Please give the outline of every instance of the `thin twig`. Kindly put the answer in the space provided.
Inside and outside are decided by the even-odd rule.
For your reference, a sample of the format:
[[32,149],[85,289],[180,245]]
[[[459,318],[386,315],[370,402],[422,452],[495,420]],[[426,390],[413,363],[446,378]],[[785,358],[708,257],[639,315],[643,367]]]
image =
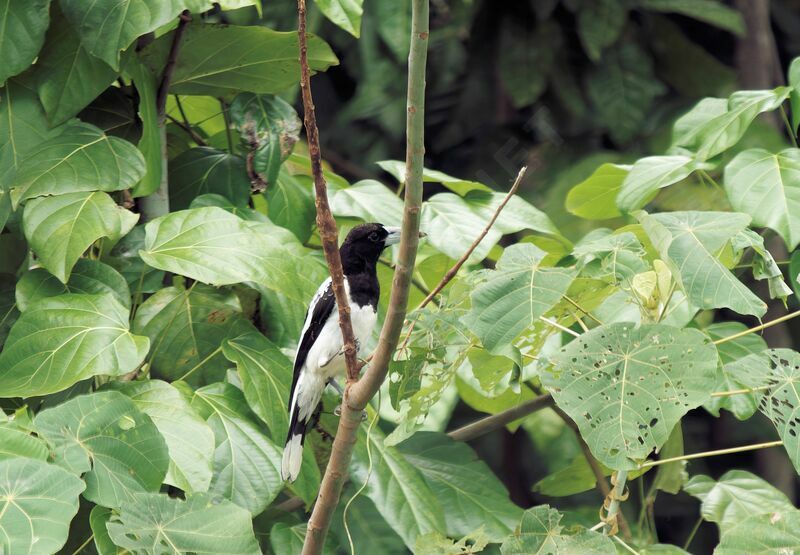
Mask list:
[[652,467],[674,462],[735,453],[774,447],[784,445],[782,440],[773,441],[717,450],[696,453],[664,459],[645,461],[639,465],[639,469]]
[[711,397],[724,397],[745,394],[753,393],[770,389],[771,386],[761,386],[753,388],[746,388],[734,390],[723,391],[715,392],[711,393]]
[[540,315],[539,319],[545,323],[553,327],[571,335],[574,337],[580,337],[581,334],[554,321],[550,319]]
[[603,322],[596,317],[590,312],[585,309],[574,300],[565,294],[562,298],[571,304],[581,312],[593,320],[599,325],[603,325]]
[[165,117],[175,124],[189,135],[194,142],[199,146],[209,146],[207,142],[190,126],[172,116],[168,114]]
[[160,121],[163,121],[166,110],[166,105],[168,93],[172,78],[174,72],[184,33],[188,24],[192,19],[189,11],[185,10],[180,14],[178,25],[174,33],[169,52],[157,93],[156,102],[156,106]]
[[757,326],[748,329],[723,338],[718,339],[713,342],[714,345],[718,345],[730,341],[734,340],[747,335],[773,326],[794,318],[800,316],[800,310],[798,310]]
[[552,407],[554,403],[553,397],[549,394],[543,394],[519,405],[490,416],[484,417],[476,421],[448,433],[450,437],[457,441],[470,441],[485,434],[504,427],[508,424],[532,413],[547,407]]
[[220,105],[222,110],[223,118],[225,126],[226,136],[229,154],[233,154],[234,152],[233,142],[231,128],[231,123],[229,111],[229,107],[223,98],[219,98]]

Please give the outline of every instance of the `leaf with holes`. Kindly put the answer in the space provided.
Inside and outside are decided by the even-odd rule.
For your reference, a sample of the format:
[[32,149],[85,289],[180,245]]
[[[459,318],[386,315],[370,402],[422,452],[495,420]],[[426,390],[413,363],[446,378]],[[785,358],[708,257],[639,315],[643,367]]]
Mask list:
[[690,410],[706,402],[716,381],[717,352],[707,337],[697,330],[675,328],[664,325],[646,325],[636,329],[632,323],[616,323],[598,327],[580,336],[550,358],[552,368],[541,375],[542,383],[551,390],[557,404],[578,424],[581,434],[598,460],[610,468],[636,470],[636,463],[664,445],[676,423]]
[[117,514],[111,517],[106,526],[110,537],[116,545],[136,554],[153,553],[177,555],[184,553],[212,553],[220,555],[256,555],[261,553],[254,534],[251,516],[247,511],[225,500],[214,499],[211,495],[203,494],[188,495],[185,500],[172,498],[164,493],[137,494],[133,499],[122,504]]
[[599,533],[583,529],[574,530],[564,533],[564,527],[560,523],[563,515],[548,505],[541,505],[525,511],[518,528],[502,545],[500,550],[503,555],[525,555],[533,553],[551,553],[555,554],[568,553],[591,553],[599,555],[613,555],[617,553],[614,545],[610,538]]
[[54,465],[28,458],[14,458],[0,461],[0,537],[0,548],[5,553],[49,554],[58,552],[67,540],[71,521],[78,511],[79,496],[85,486],[84,482],[70,473]]
[[149,346],[148,338],[130,334],[128,326],[128,310],[110,295],[67,294],[41,300],[27,309],[11,329],[5,348],[0,355],[0,391],[4,397],[43,395],[63,390],[79,381],[95,375],[121,375],[136,369],[143,361]]
[[735,277],[718,258],[718,254],[732,238],[747,227],[750,222],[750,217],[742,213],[685,211],[648,215],[642,212],[639,217],[649,237],[663,260],[668,261],[674,277],[679,280],[692,303],[701,308],[730,308],[741,314],[761,316],[766,312],[766,304]]
[[169,165],[170,201],[170,209],[176,211],[188,208],[194,199],[200,195],[212,193],[222,195],[237,207],[246,207],[250,197],[250,183],[247,177],[245,162],[241,157],[208,147],[198,147],[185,151],[172,160]]
[[508,247],[498,262],[496,270],[488,273],[486,281],[474,289],[471,296],[472,308],[463,321],[490,352],[497,353],[507,347],[517,336],[534,323],[560,300],[566,292],[576,273],[572,268],[548,268],[539,266],[545,253],[531,244],[519,244]]
[[139,411],[132,400],[118,392],[108,391],[81,395],[55,407],[44,410],[36,416],[35,425],[40,434],[53,448],[57,464],[84,478],[87,485],[84,498],[106,507],[119,507],[122,502],[129,500],[137,493],[158,490],[164,479],[169,463],[168,450],[163,438],[149,416]]

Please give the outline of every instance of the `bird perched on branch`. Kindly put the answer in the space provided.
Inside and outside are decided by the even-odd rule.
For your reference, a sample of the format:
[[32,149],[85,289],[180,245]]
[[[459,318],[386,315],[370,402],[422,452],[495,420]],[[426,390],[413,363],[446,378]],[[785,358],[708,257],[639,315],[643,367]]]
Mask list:
[[[330,276],[318,289],[308,308],[294,363],[294,373],[289,402],[290,423],[282,460],[281,475],[284,480],[294,481],[298,476],[302,461],[302,452],[305,436],[326,385],[337,376],[344,374],[347,370],[337,308]],[[368,223],[357,226],[350,231],[340,249],[345,288],[350,305],[350,316],[357,347],[366,342],[370,337],[377,320],[377,307],[380,291],[376,268],[380,254],[387,246],[398,243],[400,239],[400,228],[383,226],[377,223]]]

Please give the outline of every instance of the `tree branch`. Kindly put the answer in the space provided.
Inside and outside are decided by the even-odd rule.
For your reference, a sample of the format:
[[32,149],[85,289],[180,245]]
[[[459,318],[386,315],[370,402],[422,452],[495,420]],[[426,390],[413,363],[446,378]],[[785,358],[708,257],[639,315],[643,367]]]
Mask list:
[[514,421],[544,408],[554,406],[554,401],[552,396],[548,393],[527,401],[517,406],[487,417],[485,417],[448,433],[450,437],[457,441],[470,441],[476,438],[501,428]]
[[[331,456],[321,483],[319,495],[309,522],[302,552],[307,555],[321,553],[332,517],[340,498],[345,477],[351,460],[363,409],[384,381],[390,361],[396,349],[406,312],[409,291],[419,238],[419,226],[422,197],[422,176],[424,157],[424,107],[425,77],[428,37],[428,0],[412,0],[412,29],[408,76],[406,184],[404,211],[398,261],[394,275],[390,303],[373,360],[363,377],[357,381],[357,367],[348,361],[348,383],[345,391],[337,433],[332,446]],[[313,108],[307,83],[308,69],[305,53],[305,0],[298,0],[301,48],[301,70],[305,105]],[[312,169],[321,179],[322,174],[318,159],[315,165],[312,157]]]
[[156,105],[159,121],[163,122],[165,116],[168,93],[181,45],[183,36],[187,25],[192,19],[189,11],[185,10],[180,14],[178,25],[173,36],[172,42],[166,63],[163,71],[161,80],[158,88],[156,100]]

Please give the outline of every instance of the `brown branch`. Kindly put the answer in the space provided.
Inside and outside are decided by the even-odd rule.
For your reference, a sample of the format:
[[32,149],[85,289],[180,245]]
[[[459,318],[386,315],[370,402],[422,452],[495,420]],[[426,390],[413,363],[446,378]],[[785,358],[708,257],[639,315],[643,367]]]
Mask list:
[[[389,362],[395,352],[405,317],[411,280],[419,238],[419,225],[422,200],[422,174],[424,162],[424,102],[428,33],[428,0],[412,0],[412,30],[408,73],[406,187],[398,262],[395,270],[389,306],[373,360],[363,377],[358,381],[357,367],[348,360],[348,383],[345,391],[337,433],[332,446],[331,456],[322,480],[318,497],[308,524],[302,554],[321,554],[329,526],[339,501],[361,421],[361,412],[380,387],[386,376]],[[307,83],[308,69],[305,53],[305,0],[298,0],[301,48],[301,69],[304,99],[304,104],[313,108]],[[322,175],[318,160],[314,175]]]
[[448,433],[450,437],[457,441],[470,441],[476,438],[501,428],[512,422],[539,410],[549,407],[554,407],[554,402],[553,398],[549,393],[540,395],[517,406],[487,417],[485,417]]
[[188,134],[195,143],[200,146],[209,146],[207,142],[190,126],[172,116],[167,113],[166,118],[168,119]]
[[189,10],[184,10],[179,17],[179,22],[173,36],[172,42],[157,93],[156,102],[157,113],[160,121],[163,121],[165,115],[168,93],[181,45],[182,39],[188,24],[192,19]]

